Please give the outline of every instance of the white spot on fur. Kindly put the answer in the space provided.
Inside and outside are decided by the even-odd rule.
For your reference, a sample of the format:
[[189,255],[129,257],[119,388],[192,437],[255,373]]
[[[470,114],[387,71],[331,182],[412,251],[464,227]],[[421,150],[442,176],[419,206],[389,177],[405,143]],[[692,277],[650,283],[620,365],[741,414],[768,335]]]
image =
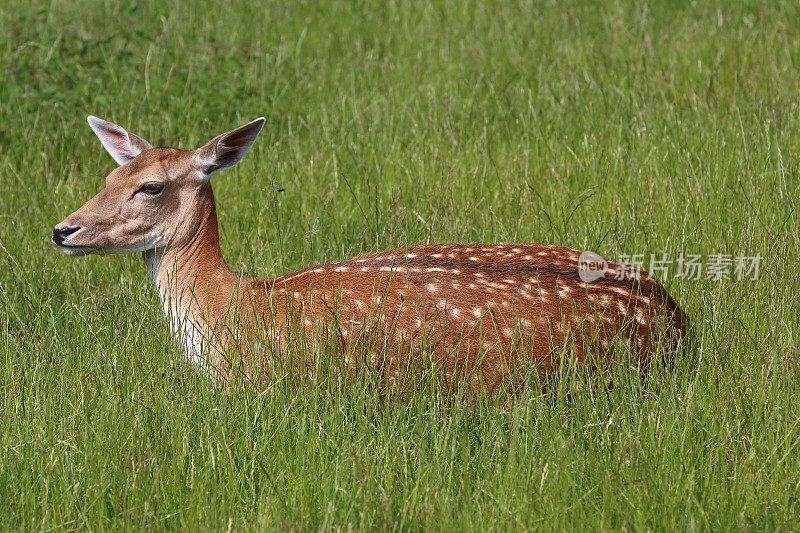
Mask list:
[[301,272],[296,274],[288,277],[278,278],[279,281],[283,282],[287,282],[303,276],[309,275],[310,271],[303,271]]

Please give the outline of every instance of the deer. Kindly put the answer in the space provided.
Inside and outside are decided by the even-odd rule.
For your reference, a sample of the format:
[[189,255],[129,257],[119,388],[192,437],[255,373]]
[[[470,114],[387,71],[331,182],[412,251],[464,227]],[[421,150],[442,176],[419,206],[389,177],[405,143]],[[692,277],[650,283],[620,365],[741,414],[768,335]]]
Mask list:
[[659,282],[641,269],[602,259],[602,269],[587,270],[581,250],[557,245],[466,243],[430,244],[366,253],[341,261],[311,266],[270,279],[253,279],[233,271],[222,256],[212,182],[218,173],[238,163],[249,152],[266,120],[262,117],[215,137],[197,149],[159,148],[116,124],[89,115],[87,123],[118,166],[107,175],[104,188],[52,229],[52,243],[67,255],[141,253],[173,333],[186,356],[215,381],[229,381],[235,366],[252,377],[269,379],[261,357],[280,357],[290,348],[300,354],[297,365],[314,368],[314,346],[323,333],[347,368],[370,367],[396,384],[404,370],[429,360],[449,385],[460,376],[469,376],[469,390],[496,391],[512,378],[516,369],[533,368],[539,375],[555,371],[568,360],[581,366],[606,362],[620,346],[646,369],[659,354],[668,361],[682,345],[687,333],[687,317]]

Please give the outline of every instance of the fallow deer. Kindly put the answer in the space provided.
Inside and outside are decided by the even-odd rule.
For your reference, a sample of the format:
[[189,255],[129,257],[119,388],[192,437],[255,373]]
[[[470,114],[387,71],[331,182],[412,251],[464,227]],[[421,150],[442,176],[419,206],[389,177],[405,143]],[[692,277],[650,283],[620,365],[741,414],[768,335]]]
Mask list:
[[231,352],[240,354],[246,373],[261,367],[253,358],[264,357],[264,342],[280,353],[286,350],[293,331],[302,333],[302,359],[313,365],[313,336],[323,330],[334,339],[336,350],[351,365],[370,365],[393,380],[404,366],[414,366],[427,357],[448,380],[460,370],[471,376],[470,387],[495,391],[516,368],[532,364],[540,373],[554,369],[565,355],[582,364],[589,354],[598,361],[605,361],[620,344],[645,367],[656,353],[669,357],[686,336],[685,316],[663,287],[648,274],[611,261],[589,278],[581,275],[581,251],[560,246],[539,244],[434,244],[365,254],[334,263],[311,266],[270,280],[249,279],[232,271],[222,257],[211,178],[218,172],[236,164],[250,149],[265,122],[263,117],[216,137],[198,149],[154,148],[150,143],[115,124],[90,116],[89,125],[118,165],[106,178],[106,187],[53,229],[52,242],[69,255],[141,252],[174,332],[189,358],[223,381],[231,375]]

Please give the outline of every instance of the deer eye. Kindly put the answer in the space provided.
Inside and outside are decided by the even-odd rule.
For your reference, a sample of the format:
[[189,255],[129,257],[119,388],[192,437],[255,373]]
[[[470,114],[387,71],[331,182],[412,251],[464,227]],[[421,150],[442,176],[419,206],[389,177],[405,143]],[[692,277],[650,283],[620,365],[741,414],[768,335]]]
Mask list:
[[159,194],[163,191],[164,187],[164,183],[158,182],[147,182],[138,189],[135,194],[142,193],[151,196],[155,196]]

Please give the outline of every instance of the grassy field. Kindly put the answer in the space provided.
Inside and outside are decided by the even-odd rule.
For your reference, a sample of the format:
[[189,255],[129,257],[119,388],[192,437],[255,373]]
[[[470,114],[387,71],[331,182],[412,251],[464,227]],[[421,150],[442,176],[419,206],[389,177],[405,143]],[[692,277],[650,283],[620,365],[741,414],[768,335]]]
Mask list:
[[[664,2],[648,7],[622,2],[409,3],[405,2],[136,2],[52,2],[0,6],[0,339],[0,529],[429,530],[792,530],[800,524],[800,232],[798,224],[800,120],[800,6],[795,2]],[[232,266],[248,274],[266,276],[367,251],[431,241],[548,242],[589,249],[614,259],[635,254],[761,256],[758,279],[685,279],[674,268],[662,279],[694,323],[694,347],[674,372],[659,370],[643,382],[619,367],[612,390],[577,379],[558,379],[556,394],[530,391],[509,404],[488,400],[470,406],[428,390],[389,402],[365,387],[328,382],[298,387],[277,383],[261,391],[213,388],[181,357],[139,256],[67,258],[48,245],[50,228],[97,191],[114,165],[84,121],[89,113],[117,122],[157,144],[190,147],[261,114],[269,120],[253,152],[235,169],[215,177],[224,253]]]

